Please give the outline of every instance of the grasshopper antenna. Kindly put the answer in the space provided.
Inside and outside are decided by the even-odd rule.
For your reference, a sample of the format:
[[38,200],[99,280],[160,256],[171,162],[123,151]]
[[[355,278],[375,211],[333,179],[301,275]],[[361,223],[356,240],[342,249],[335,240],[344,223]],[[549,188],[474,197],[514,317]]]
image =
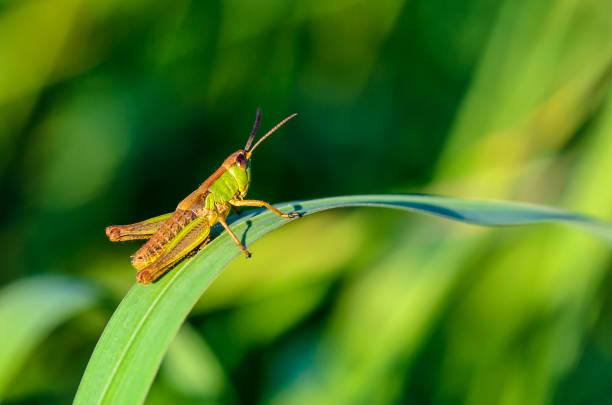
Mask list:
[[256,119],[251,133],[249,137],[246,145],[244,149],[246,151],[248,151],[255,136],[259,126],[261,117],[261,110],[262,109],[258,108],[256,114]]
[[[249,160],[253,152],[259,145],[261,143],[268,137],[281,127],[287,122],[299,114],[295,113],[287,117],[280,122],[257,141],[257,142],[249,151],[246,147],[247,153],[246,158]],[[251,139],[249,139],[247,146],[251,145],[250,144]]]

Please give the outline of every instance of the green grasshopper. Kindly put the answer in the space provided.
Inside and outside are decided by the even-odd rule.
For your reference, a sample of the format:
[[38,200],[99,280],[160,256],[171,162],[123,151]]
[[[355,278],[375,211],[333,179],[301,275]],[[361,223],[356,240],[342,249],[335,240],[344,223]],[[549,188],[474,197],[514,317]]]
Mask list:
[[245,200],[251,179],[251,157],[255,149],[268,137],[296,115],[291,115],[283,120],[258,140],[252,148],[250,148],[260,123],[261,113],[258,108],[254,126],[244,149],[232,153],[215,172],[194,191],[178,204],[174,212],[129,225],[108,226],[105,233],[112,242],[141,239],[149,239],[132,257],[132,265],[139,271],[136,276],[137,281],[144,284],[151,283],[160,277],[174,265],[197,248],[203,248],[209,241],[210,228],[218,222],[223,226],[235,243],[245,254],[249,258],[251,254],[226,223],[226,219],[233,207],[239,214],[239,207],[250,206],[267,208],[280,217],[287,218],[299,217],[300,213],[285,214],[266,202],[258,200]]

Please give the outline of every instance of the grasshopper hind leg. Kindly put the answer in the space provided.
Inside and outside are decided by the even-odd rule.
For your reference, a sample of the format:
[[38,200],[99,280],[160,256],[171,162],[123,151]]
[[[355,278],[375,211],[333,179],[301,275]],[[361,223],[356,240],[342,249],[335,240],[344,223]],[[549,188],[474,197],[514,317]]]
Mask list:
[[140,222],[128,225],[118,225],[108,226],[106,229],[106,234],[110,241],[114,242],[144,239],[149,239],[163,224],[166,220],[172,216],[172,212]]
[[156,280],[178,262],[198,248],[202,248],[208,241],[210,232],[210,226],[207,220],[202,218],[198,218],[185,227],[175,238],[173,238],[161,254],[155,261],[137,273],[136,277],[137,281],[144,284],[148,284]]
[[187,258],[195,256],[198,253],[206,247],[206,246],[210,241],[210,237],[207,237],[202,243],[193,250],[187,254]]

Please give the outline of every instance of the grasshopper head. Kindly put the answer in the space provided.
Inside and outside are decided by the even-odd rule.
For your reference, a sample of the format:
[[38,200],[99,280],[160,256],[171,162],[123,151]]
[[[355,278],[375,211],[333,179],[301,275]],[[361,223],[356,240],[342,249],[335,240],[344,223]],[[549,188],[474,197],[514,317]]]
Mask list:
[[[251,145],[253,141],[260,123],[261,114],[261,110],[258,108],[254,125],[253,129],[249,137],[246,145],[244,149],[237,152],[236,160],[236,164],[240,166],[238,160],[239,157],[242,160],[244,157],[245,169],[250,162],[252,154],[257,147],[268,137],[286,123],[297,115],[297,112],[291,115],[284,119],[280,122],[257,141],[251,149]],[[243,154],[239,153],[243,151]]]
[[260,122],[261,112],[259,108],[257,112],[255,124],[244,149],[238,150],[228,157],[224,163],[225,167],[232,172],[239,184],[239,190],[243,196],[246,194],[251,177],[251,158],[253,151],[257,148],[259,144],[273,133],[288,121],[298,114],[294,114],[288,117],[283,120],[259,139],[253,147],[250,147],[256,134]]
[[224,161],[223,166],[231,173],[238,184],[238,189],[242,196],[246,195],[251,178],[250,160],[246,159],[247,152],[241,149],[232,154]]

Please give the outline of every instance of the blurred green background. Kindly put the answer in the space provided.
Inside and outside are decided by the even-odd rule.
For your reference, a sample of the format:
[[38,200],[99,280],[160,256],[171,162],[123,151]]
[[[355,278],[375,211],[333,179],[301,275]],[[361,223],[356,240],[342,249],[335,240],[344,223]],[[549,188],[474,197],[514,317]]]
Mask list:
[[[0,397],[8,404],[61,404],[70,402],[95,344],[118,302],[135,281],[128,257],[140,244],[110,244],[103,233],[106,225],[134,222],[169,211],[247,140],[257,107],[263,108],[261,133],[292,112],[301,114],[262,146],[254,157],[251,197],[273,202],[358,193],[415,192],[539,202],[612,219],[612,3],[608,0],[520,0],[238,1],[160,1],[7,0],[0,2],[0,253],[0,341],[30,319],[44,326],[37,335],[24,335],[20,347],[0,347],[0,359],[22,350],[23,354],[0,370]],[[296,221],[255,244],[249,262],[239,257],[206,292],[171,347],[147,399],[147,404],[612,404],[612,258],[605,244],[577,231],[553,225],[490,230],[412,214],[375,209],[355,209],[319,214]],[[1,311],[15,302],[20,311]]]

